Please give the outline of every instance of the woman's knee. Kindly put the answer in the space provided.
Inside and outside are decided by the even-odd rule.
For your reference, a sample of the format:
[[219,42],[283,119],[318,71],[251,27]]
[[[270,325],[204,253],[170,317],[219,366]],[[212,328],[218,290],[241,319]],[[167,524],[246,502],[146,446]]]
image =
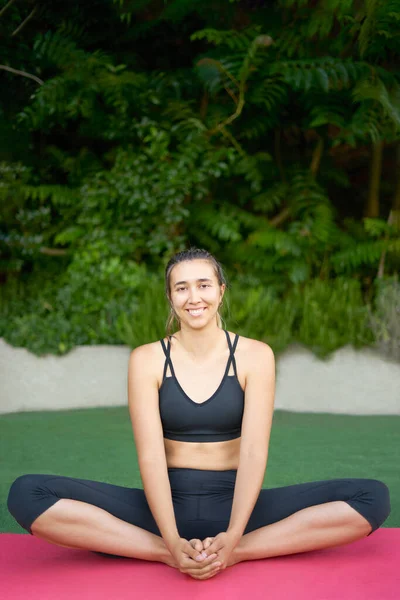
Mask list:
[[388,486],[382,481],[374,479],[364,479],[358,482],[357,487],[357,491],[348,502],[350,504],[368,520],[372,527],[370,535],[384,523],[388,517],[391,511],[390,494]]
[[371,486],[373,495],[375,499],[375,503],[379,513],[379,519],[381,524],[387,519],[391,512],[390,493],[388,486],[382,481],[373,479],[374,480],[369,480],[369,485]]
[[51,495],[48,489],[46,494],[42,484],[52,476],[39,474],[25,474],[16,478],[10,487],[7,500],[7,506],[10,513],[19,524],[31,534],[30,527],[32,520],[36,517],[49,505],[58,499]]
[[16,478],[10,487],[7,502],[7,507],[11,514],[14,514],[14,509],[19,506],[24,499],[29,496],[36,485],[38,480],[38,476],[34,474],[26,474]]

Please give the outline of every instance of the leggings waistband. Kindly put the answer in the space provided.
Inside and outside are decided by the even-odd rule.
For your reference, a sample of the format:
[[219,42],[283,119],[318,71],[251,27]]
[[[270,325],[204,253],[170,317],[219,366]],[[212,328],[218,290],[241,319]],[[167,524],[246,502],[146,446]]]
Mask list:
[[236,481],[237,470],[209,470],[186,468],[168,468],[168,473],[171,489],[185,491],[185,490],[193,492],[198,491],[204,486],[205,488],[211,485],[220,489],[233,489]]

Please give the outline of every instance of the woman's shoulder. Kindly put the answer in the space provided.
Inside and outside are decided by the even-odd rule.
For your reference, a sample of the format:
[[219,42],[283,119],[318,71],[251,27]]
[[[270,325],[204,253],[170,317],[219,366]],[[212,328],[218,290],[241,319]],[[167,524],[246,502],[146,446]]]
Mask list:
[[159,340],[156,341],[137,346],[131,351],[129,359],[129,369],[131,367],[141,373],[144,373],[148,376],[153,378],[159,385],[159,379],[160,369],[162,373],[162,365],[165,358],[162,347]]
[[237,348],[244,353],[259,354],[273,354],[272,348],[265,342],[254,338],[246,337],[236,333],[228,331],[228,333],[233,340],[237,334],[239,336],[238,341]]
[[[159,354],[163,350],[159,339],[158,341],[151,342],[144,344],[138,346],[131,350],[131,356],[134,355],[140,359],[145,360]],[[163,338],[165,343],[166,339]]]
[[[245,373],[248,374],[259,368],[263,369],[266,365],[270,365],[273,369],[275,362],[275,357],[272,349],[266,342],[252,338],[239,335],[237,347],[235,354],[240,363],[241,366]],[[230,334],[237,335],[231,332],[228,332]]]

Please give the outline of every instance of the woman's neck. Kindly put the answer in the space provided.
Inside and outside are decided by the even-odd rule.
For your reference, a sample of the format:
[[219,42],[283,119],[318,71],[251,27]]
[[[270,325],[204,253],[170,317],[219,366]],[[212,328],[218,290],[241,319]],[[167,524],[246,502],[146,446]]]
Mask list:
[[188,330],[182,329],[177,332],[173,336],[185,353],[193,359],[194,361],[201,362],[207,361],[213,354],[218,353],[223,345],[226,346],[226,336],[223,330],[217,326],[210,331],[210,329],[194,330]]

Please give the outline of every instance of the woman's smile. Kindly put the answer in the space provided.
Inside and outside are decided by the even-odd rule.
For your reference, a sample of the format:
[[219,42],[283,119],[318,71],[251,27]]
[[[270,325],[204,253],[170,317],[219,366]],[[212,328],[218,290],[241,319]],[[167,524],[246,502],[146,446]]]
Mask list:
[[189,314],[194,317],[199,316],[206,310],[206,307],[201,307],[203,308],[195,309],[186,309]]

